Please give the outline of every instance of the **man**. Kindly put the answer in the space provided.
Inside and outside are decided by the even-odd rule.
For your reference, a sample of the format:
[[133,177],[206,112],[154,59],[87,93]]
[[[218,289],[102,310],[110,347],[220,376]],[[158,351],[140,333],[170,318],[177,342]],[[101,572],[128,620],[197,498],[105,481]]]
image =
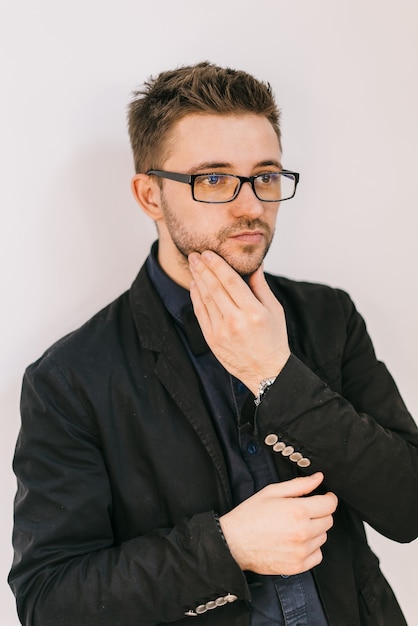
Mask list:
[[293,196],[300,176],[282,166],[278,111],[269,86],[244,73],[204,63],[161,74],[136,94],[129,111],[129,128],[137,172],[132,183],[134,196],[158,228],[158,241],[130,290],[80,328],[53,346],[26,373],[22,398],[22,425],[14,466],[19,482],[15,511],[15,558],[10,578],[22,624],[38,626],[148,626],[167,623],[265,626],[269,624],[337,626],[406,624],[395,598],[367,544],[363,520],[388,537],[403,542],[414,540],[418,531],[418,431],[384,365],[376,360],[364,323],[345,292],[263,274],[263,260],[272,241],[279,205]]

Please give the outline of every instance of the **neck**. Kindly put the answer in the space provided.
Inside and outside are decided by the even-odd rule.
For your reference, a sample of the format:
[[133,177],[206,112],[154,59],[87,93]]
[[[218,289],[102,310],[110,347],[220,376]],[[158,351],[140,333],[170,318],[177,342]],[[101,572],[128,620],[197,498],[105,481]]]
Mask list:
[[158,257],[157,257],[159,265],[163,270],[172,280],[185,289],[190,290],[190,283],[192,279],[187,258],[182,254],[173,245],[173,249],[168,250],[162,243],[160,238],[159,240]]

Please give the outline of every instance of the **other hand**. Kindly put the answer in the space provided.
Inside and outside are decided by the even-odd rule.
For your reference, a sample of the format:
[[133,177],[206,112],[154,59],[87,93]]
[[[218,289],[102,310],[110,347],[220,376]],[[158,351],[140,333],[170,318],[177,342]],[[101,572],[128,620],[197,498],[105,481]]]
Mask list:
[[265,575],[294,575],[308,570],[319,564],[322,559],[321,547],[327,540],[327,532],[333,525],[332,515],[336,508],[338,500],[334,493],[301,497],[312,492],[323,481],[323,473],[317,473],[311,476],[297,478],[285,482],[269,485],[243,502],[220,519],[221,526],[232,555],[243,570],[248,570]]

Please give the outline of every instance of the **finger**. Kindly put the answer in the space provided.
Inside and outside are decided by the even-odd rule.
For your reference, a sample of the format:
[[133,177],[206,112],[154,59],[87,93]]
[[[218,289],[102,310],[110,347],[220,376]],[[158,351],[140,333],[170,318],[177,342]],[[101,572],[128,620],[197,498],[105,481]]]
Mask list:
[[[325,537],[326,541],[326,534],[333,526],[334,522],[332,515],[328,515],[323,517],[312,519],[310,521],[310,530],[312,538]],[[322,545],[320,542],[318,545]]]
[[313,475],[295,478],[284,482],[271,485],[267,488],[272,492],[277,491],[277,496],[284,497],[300,497],[309,494],[319,486],[323,480],[324,476],[321,472],[318,472]]
[[192,276],[200,293],[201,299],[210,314],[215,315],[219,314],[235,305],[233,301],[216,274],[212,270],[202,259],[201,255],[192,252],[189,256],[189,263]]
[[223,287],[215,276],[210,277],[210,271],[199,258],[197,261],[193,259],[190,264],[193,281],[190,290],[193,304],[198,303],[198,308],[194,310],[199,320],[199,312],[204,310],[210,319],[212,324],[221,322],[223,317],[225,308],[232,304],[227,294],[222,294]]
[[277,301],[271,290],[265,278],[264,271],[264,267],[262,264],[249,278],[248,283],[250,287],[252,292],[257,298],[260,302],[266,305],[273,301]]
[[338,502],[338,500],[335,494],[331,492],[321,495],[310,496],[310,497],[305,499],[304,503],[307,508],[308,515],[312,519],[316,518],[320,518],[331,515],[335,512]]
[[317,549],[317,550],[313,552],[305,562],[305,566],[301,572],[298,573],[301,573],[312,570],[313,568],[317,566],[322,562],[323,558],[323,557],[322,553],[320,549]]
[[277,309],[283,309],[281,304],[271,290],[266,280],[263,268],[261,265],[250,277],[248,283],[251,290],[254,295],[259,301],[263,305],[270,310]]
[[321,549],[328,539],[327,531],[319,529],[317,533],[313,534],[311,539],[307,541],[300,547],[301,551],[297,560],[296,570],[288,573],[301,573],[302,571],[306,571],[319,564],[323,558]]
[[317,535],[308,542],[306,542],[300,547],[300,551],[295,549],[290,551],[287,557],[285,568],[281,567],[281,573],[291,575],[301,573],[310,570],[321,562],[323,557],[321,547],[327,542],[327,534],[325,532]]
[[207,309],[202,299],[201,294],[197,285],[193,279],[190,285],[190,295],[193,307],[194,312],[204,335],[206,338],[208,333],[212,331],[212,323]]
[[321,563],[323,559],[323,555],[321,550],[321,546],[325,543],[327,539],[326,535],[324,535],[323,540],[320,545],[315,549],[313,548],[311,552],[307,557],[304,562],[304,566],[301,571],[307,571],[312,569]]
[[[246,308],[249,304],[254,303],[254,295],[251,290],[243,279],[224,259],[211,250],[203,251],[200,257],[202,261],[210,271],[217,279],[223,288],[223,292],[227,294],[234,304],[240,308]],[[205,278],[211,279],[210,274],[205,274]]]

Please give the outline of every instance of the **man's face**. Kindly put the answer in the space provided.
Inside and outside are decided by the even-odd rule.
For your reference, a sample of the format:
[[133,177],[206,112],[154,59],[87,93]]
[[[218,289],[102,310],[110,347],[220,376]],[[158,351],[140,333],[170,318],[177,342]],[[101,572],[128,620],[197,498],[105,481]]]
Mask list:
[[[249,183],[244,183],[237,198],[231,202],[223,204],[210,204],[193,201],[190,185],[164,179],[160,199],[162,218],[157,220],[159,231],[159,260],[164,270],[177,282],[187,287],[190,281],[187,259],[188,254],[193,251],[213,250],[222,257],[241,275],[251,274],[260,266],[272,242],[279,202],[263,202],[257,199]],[[159,166],[164,170],[190,174],[209,173],[222,173],[251,176],[281,168],[279,142],[271,124],[265,117],[252,114],[234,115],[190,114],[177,123],[170,136],[168,158]]]

